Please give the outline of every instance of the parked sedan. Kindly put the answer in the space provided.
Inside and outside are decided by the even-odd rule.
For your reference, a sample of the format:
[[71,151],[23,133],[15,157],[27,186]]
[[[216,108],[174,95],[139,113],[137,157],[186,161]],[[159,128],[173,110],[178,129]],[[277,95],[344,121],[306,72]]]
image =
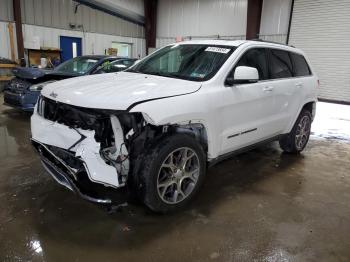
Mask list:
[[92,55],[90,56],[83,56],[74,58],[65,62],[58,66],[53,70],[47,70],[31,68],[15,68],[13,71],[15,78],[11,80],[5,89],[4,94],[4,103],[9,106],[21,109],[25,111],[33,111],[35,105],[42,89],[46,85],[55,81],[79,76],[105,73],[118,72],[126,69],[135,63],[136,59],[125,58],[97,55]]

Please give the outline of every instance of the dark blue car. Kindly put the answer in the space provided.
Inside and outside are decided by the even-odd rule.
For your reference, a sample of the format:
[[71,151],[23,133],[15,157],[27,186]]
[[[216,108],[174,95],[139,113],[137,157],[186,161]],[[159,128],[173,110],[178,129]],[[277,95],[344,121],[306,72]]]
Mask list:
[[124,70],[135,63],[136,59],[125,58],[106,56],[93,55],[89,56],[82,56],[74,58],[63,63],[52,70],[47,70],[32,68],[15,68],[13,72],[15,76],[4,89],[4,104],[27,111],[33,111],[35,105],[42,89],[45,85],[51,82],[74,77],[86,75],[116,72]]

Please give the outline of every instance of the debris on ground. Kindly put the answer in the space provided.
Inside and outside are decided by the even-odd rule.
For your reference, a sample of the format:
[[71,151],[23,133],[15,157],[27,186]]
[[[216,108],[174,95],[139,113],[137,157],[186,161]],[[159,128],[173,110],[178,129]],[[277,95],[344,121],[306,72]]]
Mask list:
[[121,203],[123,204],[115,205],[111,205],[107,207],[107,213],[109,214],[113,214],[117,212],[121,212],[123,209],[123,208],[128,206],[128,204],[126,203]]
[[122,227],[122,231],[125,232],[129,232],[131,230],[129,226],[125,225]]

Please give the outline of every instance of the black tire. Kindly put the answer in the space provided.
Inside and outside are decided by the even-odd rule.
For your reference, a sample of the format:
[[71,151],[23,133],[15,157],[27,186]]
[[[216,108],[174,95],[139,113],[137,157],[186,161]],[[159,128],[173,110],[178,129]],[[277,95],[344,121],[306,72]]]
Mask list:
[[[308,142],[310,134],[311,124],[312,120],[312,116],[310,112],[308,110],[304,109],[303,109],[297,119],[290,133],[282,136],[279,141],[280,146],[281,148],[284,152],[297,154],[304,150],[304,149]],[[296,137],[300,128],[299,126],[301,123],[306,117],[308,120],[309,126],[308,131],[306,135],[305,141],[298,145]]]
[[[152,146],[144,156],[142,165],[137,175],[137,179],[139,182],[139,190],[140,196],[146,206],[156,213],[168,213],[183,208],[197,193],[203,182],[206,171],[206,158],[202,147],[194,138],[189,135],[183,134],[176,134],[174,135],[168,136],[160,140],[153,146]],[[162,200],[161,196],[159,195],[158,182],[158,178],[162,164],[173,151],[179,150],[182,148],[189,148],[198,156],[197,161],[199,168],[198,176],[196,182],[192,188],[190,193],[181,202],[169,204]]]

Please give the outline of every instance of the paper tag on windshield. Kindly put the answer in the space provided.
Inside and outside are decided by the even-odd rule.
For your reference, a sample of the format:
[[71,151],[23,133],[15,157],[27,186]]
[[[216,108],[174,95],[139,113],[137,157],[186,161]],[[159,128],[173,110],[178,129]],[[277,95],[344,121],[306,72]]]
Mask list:
[[214,52],[227,54],[230,50],[231,49],[216,47],[207,47],[205,50],[205,51]]

